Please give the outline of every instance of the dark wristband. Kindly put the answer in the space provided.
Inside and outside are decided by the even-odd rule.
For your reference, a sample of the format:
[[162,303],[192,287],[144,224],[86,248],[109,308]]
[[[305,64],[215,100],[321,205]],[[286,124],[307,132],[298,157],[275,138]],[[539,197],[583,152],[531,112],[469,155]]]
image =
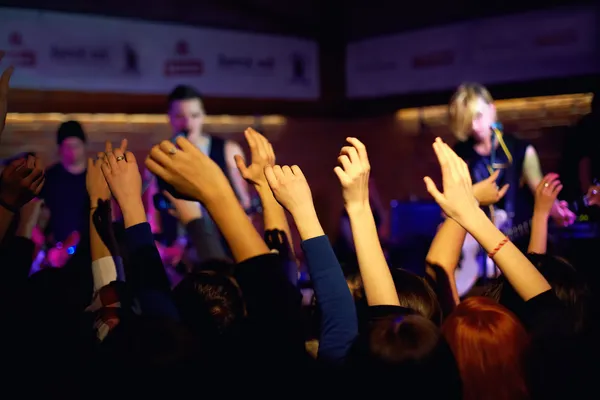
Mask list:
[[2,199],[0,197],[0,206],[13,213],[18,213],[19,209],[18,207],[11,206]]

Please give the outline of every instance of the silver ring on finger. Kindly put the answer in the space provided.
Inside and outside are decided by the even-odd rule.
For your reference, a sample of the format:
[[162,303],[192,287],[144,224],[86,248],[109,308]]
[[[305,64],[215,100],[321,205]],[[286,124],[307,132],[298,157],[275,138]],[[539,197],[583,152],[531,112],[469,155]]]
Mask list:
[[170,148],[172,149],[168,149],[170,150],[168,151],[170,155],[175,155],[177,151],[178,150],[174,147]]
[[125,160],[125,156],[122,155],[117,157],[116,156],[116,160],[117,162]]

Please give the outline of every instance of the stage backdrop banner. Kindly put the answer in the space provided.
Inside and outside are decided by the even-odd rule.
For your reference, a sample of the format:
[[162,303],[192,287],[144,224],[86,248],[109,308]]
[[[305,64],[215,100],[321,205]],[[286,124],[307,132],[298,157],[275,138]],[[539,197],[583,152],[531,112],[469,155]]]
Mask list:
[[346,74],[347,78],[347,95],[351,98],[364,98],[452,89],[464,81],[474,81],[489,84],[581,75],[599,72],[598,61],[600,54],[598,39],[598,14],[593,8],[532,12],[525,14],[479,20],[371,39],[349,44],[347,48]]
[[126,20],[122,19],[50,12],[0,8],[0,49],[7,52],[2,65],[15,65],[15,72],[11,80],[11,87],[27,89],[117,92],[130,93],[167,93],[176,85],[182,83],[194,85],[205,94],[213,97],[272,98],[299,100],[317,100],[320,95],[318,48],[316,42],[294,38]]

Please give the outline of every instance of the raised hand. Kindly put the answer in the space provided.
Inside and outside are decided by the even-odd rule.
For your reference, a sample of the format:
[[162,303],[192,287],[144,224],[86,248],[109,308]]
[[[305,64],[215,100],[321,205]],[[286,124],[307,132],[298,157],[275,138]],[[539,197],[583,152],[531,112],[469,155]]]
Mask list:
[[120,148],[112,149],[112,145],[107,143],[105,155],[102,160],[101,169],[107,184],[111,192],[121,207],[128,201],[139,201],[141,197],[142,182],[141,177],[136,159],[133,153],[129,152],[124,153]]
[[433,147],[442,171],[443,193],[438,190],[435,184],[430,177],[423,177],[427,190],[430,194],[440,206],[446,215],[460,223],[462,219],[477,211],[479,207],[477,201],[474,196],[472,182],[468,168],[465,162],[445,143],[439,137],[434,142]]
[[534,212],[540,215],[544,215],[548,217],[556,201],[558,195],[563,187],[559,179],[558,173],[548,173],[538,185],[536,189],[535,196]]
[[[107,141],[105,144],[105,151],[97,153],[97,160],[88,159],[88,164],[86,178],[86,186],[91,202],[92,207],[97,206],[98,201],[108,201],[111,197],[111,192],[102,171],[102,165],[109,154],[113,153],[113,147],[111,142]],[[123,139],[119,148],[121,154],[125,154],[127,149],[128,144],[127,139]]]
[[295,219],[304,214],[314,212],[314,208],[311,191],[306,179],[301,170],[298,166],[267,166],[264,171],[266,178],[275,198]]
[[212,159],[204,154],[185,138],[178,137],[176,143],[179,149],[169,141],[164,141],[153,147],[145,162],[147,168],[154,174],[175,188],[177,192],[187,197],[195,199],[205,204],[212,199],[218,199],[222,191],[233,190],[222,170]]
[[[2,133],[5,125],[7,110],[7,100],[8,96],[9,86],[10,79],[14,70],[14,67],[10,66],[5,69],[0,77],[0,136]],[[0,62],[6,53],[1,51],[0,51]]]
[[342,148],[338,160],[339,166],[335,166],[334,171],[340,181],[342,187],[344,201],[346,207],[369,205],[369,185],[370,165],[366,149],[363,143],[355,138],[347,138],[348,143],[352,146],[346,146]]
[[163,193],[168,200],[173,205],[174,209],[169,209],[168,211],[170,215],[176,218],[184,225],[186,225],[193,220],[198,219],[202,217],[202,212],[200,206],[197,202],[174,198],[168,191],[163,191]]
[[567,201],[560,201],[555,203],[550,212],[550,216],[551,216],[556,225],[563,227],[567,227],[571,225],[575,222],[576,216],[569,208]]
[[27,158],[15,160],[8,165],[2,172],[0,176],[0,200],[4,206],[9,208],[12,211],[16,211],[39,194],[45,181],[45,171],[41,161],[38,157],[30,155]]
[[243,159],[239,154],[235,156],[236,165],[242,177],[249,183],[255,186],[262,187],[267,185],[264,170],[266,166],[271,166],[275,165],[275,154],[272,146],[266,138],[252,128],[248,128],[244,133],[251,152],[251,164],[246,166]]
[[475,197],[478,201],[481,206],[487,206],[495,204],[499,201],[504,197],[508,190],[510,185],[506,184],[500,189],[496,183],[496,181],[501,171],[497,170],[486,179],[477,183],[473,184],[473,189]]

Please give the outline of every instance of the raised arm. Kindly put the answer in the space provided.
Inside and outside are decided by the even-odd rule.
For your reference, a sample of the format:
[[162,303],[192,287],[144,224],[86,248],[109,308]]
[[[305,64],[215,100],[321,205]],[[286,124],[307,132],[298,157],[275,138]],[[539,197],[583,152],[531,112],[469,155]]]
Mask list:
[[546,175],[538,185],[535,194],[535,200],[530,239],[528,250],[529,253],[545,254],[547,250],[548,224],[548,219],[552,209],[557,200],[557,197],[563,187],[558,178],[558,174],[551,173]]
[[177,191],[198,200],[205,206],[229,245],[236,263],[270,252],[268,248],[246,215],[224,173],[214,161],[200,151],[184,138],[177,138],[178,150],[170,141],[163,141],[159,146],[154,146],[149,156],[146,160],[146,165],[150,171],[175,187]]
[[351,344],[357,335],[358,325],[354,302],[345,280],[339,263],[333,251],[331,244],[325,235],[315,211],[310,188],[300,168],[296,166],[272,167],[268,165],[265,169],[265,176],[276,200],[289,211],[293,218],[300,234],[302,241],[302,246],[306,258],[318,305],[321,310],[321,322],[320,341],[318,357],[335,363],[344,359]]
[[240,172],[237,159],[241,158],[243,162],[245,160],[244,153],[240,145],[234,141],[229,140],[225,142],[224,152],[226,159],[226,164],[231,181],[236,193],[239,197],[239,200],[245,210],[251,207],[251,197],[249,193],[249,189],[248,184]]
[[265,177],[264,170],[267,166],[275,166],[275,154],[273,147],[265,137],[251,128],[249,128],[244,132],[251,152],[251,164],[247,167],[243,158],[241,155],[236,155],[235,159],[240,176],[253,186],[259,195],[263,207],[264,227],[265,231],[276,230],[284,232],[290,245],[290,249],[293,255],[293,247],[292,238],[288,221],[283,208],[275,199],[271,190]]
[[356,138],[347,138],[347,142],[351,145],[343,147],[338,158],[339,165],[334,170],[340,181],[346,210],[349,216],[361,275],[367,299],[369,305],[399,305],[399,301],[392,277],[380,243],[376,226],[369,200],[369,185],[370,165],[365,146]]
[[498,266],[516,291],[524,300],[528,300],[550,289],[548,282],[523,254],[494,225],[480,208],[473,194],[471,177],[466,163],[455,154],[441,139],[437,138],[433,146],[442,170],[443,188],[443,194],[439,191],[429,176],[424,178],[428,191],[447,215],[466,229],[481,245]]

